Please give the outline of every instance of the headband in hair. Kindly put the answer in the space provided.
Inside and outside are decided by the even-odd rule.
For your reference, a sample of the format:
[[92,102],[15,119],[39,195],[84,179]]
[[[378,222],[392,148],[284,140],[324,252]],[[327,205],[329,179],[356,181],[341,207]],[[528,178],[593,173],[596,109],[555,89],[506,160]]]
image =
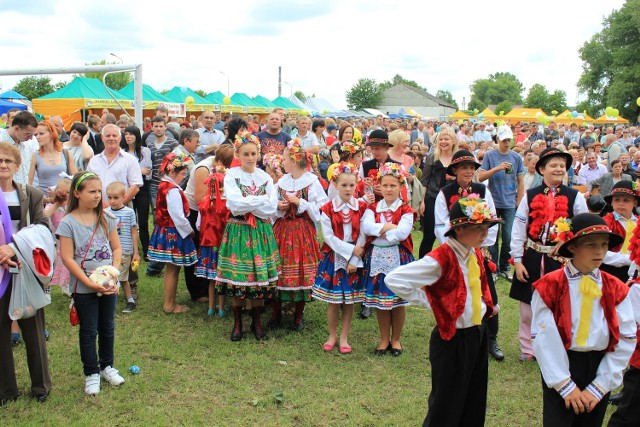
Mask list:
[[97,175],[95,173],[91,172],[85,172],[84,174],[80,176],[80,177],[75,184],[74,188],[77,192],[79,187],[79,186],[86,178],[91,177],[97,177]]

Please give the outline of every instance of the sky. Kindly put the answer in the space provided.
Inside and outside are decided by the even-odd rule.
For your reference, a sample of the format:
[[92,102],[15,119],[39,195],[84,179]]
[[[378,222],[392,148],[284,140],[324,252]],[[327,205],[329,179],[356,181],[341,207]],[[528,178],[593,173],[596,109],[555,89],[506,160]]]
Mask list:
[[[549,91],[560,89],[566,91],[568,104],[573,106],[578,99],[576,84],[583,69],[578,49],[601,29],[603,18],[623,5],[624,0],[536,0],[532,2],[496,0],[481,2],[472,0],[430,1],[325,0],[321,2],[294,0],[237,0],[228,2],[122,1],[37,0],[19,1],[0,0],[1,70],[80,66],[103,59],[116,62],[115,54],[126,63],[143,64],[143,81],[158,90],[180,86],[227,93],[227,75],[231,93],[243,92],[252,97],[259,94],[271,99],[278,97],[278,65],[282,70],[282,96],[298,91],[325,99],[338,108],[346,108],[345,93],[361,78],[372,78],[379,82],[390,79],[396,74],[417,82],[433,94],[441,89],[450,91],[460,106],[469,102],[472,82],[496,72],[511,72],[528,88],[537,82],[545,85]],[[0,76],[0,89],[9,90],[20,80],[21,76]],[[52,75],[52,81],[70,80],[71,75]]]

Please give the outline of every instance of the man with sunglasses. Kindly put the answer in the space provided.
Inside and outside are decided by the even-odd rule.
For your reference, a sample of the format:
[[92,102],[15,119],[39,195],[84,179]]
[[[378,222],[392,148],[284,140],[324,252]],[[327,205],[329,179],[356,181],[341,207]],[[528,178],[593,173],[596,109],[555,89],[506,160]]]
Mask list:
[[28,174],[33,153],[37,152],[38,145],[33,137],[38,124],[34,115],[27,111],[21,111],[14,116],[10,126],[6,129],[0,129],[0,142],[8,142],[15,146],[19,149],[22,161],[16,173],[14,180],[20,184],[28,184]]

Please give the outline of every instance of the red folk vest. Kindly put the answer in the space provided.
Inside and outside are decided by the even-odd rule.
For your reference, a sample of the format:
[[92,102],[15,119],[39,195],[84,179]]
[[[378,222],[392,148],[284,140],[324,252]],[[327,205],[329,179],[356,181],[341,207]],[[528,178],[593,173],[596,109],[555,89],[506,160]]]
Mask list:
[[[547,274],[533,284],[534,289],[536,289],[544,302],[551,311],[557,326],[562,341],[566,350],[570,348],[572,339],[571,330],[571,306],[568,282],[564,268],[557,270]],[[627,296],[628,288],[617,278],[601,270],[602,284],[602,296],[600,300],[608,326],[610,335],[607,351],[612,352],[619,341],[619,324],[615,307]]]
[[[431,305],[441,337],[447,342],[456,334],[456,321],[464,312],[467,295],[463,274],[456,254],[446,242],[427,254],[436,260],[441,267],[443,273],[440,279],[430,286],[426,286],[423,288]],[[481,284],[482,296],[485,302],[487,310],[485,316],[485,320],[493,313],[493,303],[484,266],[482,252],[478,249],[474,249],[478,260],[481,274]]]
[[[391,223],[398,225],[403,215],[410,213],[414,215],[414,222],[416,214],[414,210],[407,204],[403,204],[394,212],[391,219]],[[411,253],[413,253],[413,246],[412,237],[410,233],[406,240],[400,242],[401,245]],[[380,223],[381,219],[382,213],[376,211],[378,201],[368,207],[374,214],[375,222]],[[367,245],[372,244],[370,243],[377,238],[374,236],[369,236],[367,239]]]
[[[333,232],[336,237],[341,240],[344,240],[343,218],[340,212],[335,212],[333,208],[333,204],[331,200],[321,207],[320,211],[325,214],[330,218]],[[358,211],[352,211],[352,216],[351,220],[352,230],[351,241],[355,243],[359,237],[360,229],[360,222],[363,215],[367,208],[367,203],[358,199]],[[323,243],[322,252],[327,253],[333,250],[325,243]]]
[[[612,232],[617,234],[626,239],[626,231],[622,224],[614,218],[613,213],[609,213],[603,217],[607,225]],[[623,245],[621,244],[611,249],[612,252],[619,252]]]
[[[167,203],[167,194],[170,189],[175,188],[179,188],[179,186],[168,181],[161,181],[158,187],[156,207],[156,225],[163,227],[176,227],[168,212]],[[189,218],[189,205],[184,193],[180,190],[180,194],[182,201],[183,209],[185,217]]]

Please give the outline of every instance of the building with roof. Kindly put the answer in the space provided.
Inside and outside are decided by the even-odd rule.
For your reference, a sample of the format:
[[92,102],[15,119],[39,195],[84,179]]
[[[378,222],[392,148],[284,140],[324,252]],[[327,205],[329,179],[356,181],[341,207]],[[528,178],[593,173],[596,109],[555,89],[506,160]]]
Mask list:
[[375,108],[388,114],[398,113],[401,109],[405,109],[409,108],[419,114],[424,118],[434,118],[444,120],[456,111],[456,107],[449,103],[430,94],[424,90],[403,84],[397,84],[383,91],[383,99],[381,104]]

